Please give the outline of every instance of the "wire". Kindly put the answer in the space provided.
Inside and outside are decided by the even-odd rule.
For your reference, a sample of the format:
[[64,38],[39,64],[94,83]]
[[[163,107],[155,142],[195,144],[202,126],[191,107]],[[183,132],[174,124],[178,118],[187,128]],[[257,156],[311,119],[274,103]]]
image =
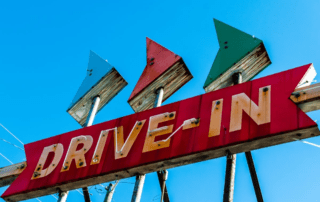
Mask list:
[[295,138],[293,138],[293,139],[301,142],[307,144],[320,148],[320,145],[315,144],[310,142],[305,141]]
[[0,154],[3,158],[4,158],[9,162],[12,164],[14,163],[11,161],[1,153]]
[[2,138],[0,138],[0,140],[1,140],[7,143],[12,145],[17,148],[24,151],[24,149],[6,140]]
[[82,192],[77,189],[75,189],[77,192],[83,196],[83,193],[80,193]]
[[0,123],[1,126],[10,134],[23,145],[25,144],[21,141],[12,133],[5,127]]
[[58,198],[52,194],[51,195],[51,196],[58,200]]

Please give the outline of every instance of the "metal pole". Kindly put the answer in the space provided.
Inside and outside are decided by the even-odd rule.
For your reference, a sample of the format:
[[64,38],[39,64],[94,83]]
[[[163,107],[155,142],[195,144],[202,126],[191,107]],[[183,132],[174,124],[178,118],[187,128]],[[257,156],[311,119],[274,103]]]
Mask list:
[[168,171],[166,170],[162,170],[164,171],[158,171],[157,173],[161,189],[161,200],[160,202],[166,201],[164,202],[169,202],[168,191],[167,193],[166,183],[165,183],[168,177]]
[[68,194],[69,191],[61,191],[59,188],[59,197],[57,202],[66,202]]
[[112,202],[112,199],[115,188],[119,181],[119,179],[114,185],[111,183],[107,186],[109,187],[106,187],[107,192],[105,197],[104,202]]
[[98,107],[100,102],[100,98],[101,97],[97,96],[93,99],[93,102],[87,118],[85,125],[85,127],[92,126],[95,116],[97,112]]
[[158,89],[156,93],[156,99],[154,105],[154,107],[158,107],[162,105],[164,90],[164,88],[162,87]]
[[[161,189],[161,202],[164,200],[165,202],[169,202],[170,201],[169,198],[166,185],[166,181],[168,176],[168,171],[166,170],[162,170],[164,171],[158,171],[157,173]],[[160,107],[162,104],[164,92],[164,88],[162,87],[158,89],[156,93],[156,99],[154,105],[154,107]]]
[[[225,184],[224,189],[223,202],[233,202],[234,186],[235,175],[236,161],[236,154],[231,154],[230,151],[227,151],[227,163],[226,167]],[[240,72],[237,72],[232,75],[232,80],[234,85],[236,85],[242,83],[242,76]]]
[[262,193],[260,188],[258,179],[255,168],[252,156],[251,151],[247,151],[249,152],[245,152],[246,157],[248,165],[250,172],[251,177],[255,191],[256,197],[258,202],[263,202],[263,200]]
[[[98,96],[96,96],[93,100],[92,105],[90,110],[84,127],[92,126],[95,116],[97,112],[100,101],[100,97]],[[89,192],[87,187],[83,187],[85,188],[82,188],[83,193],[85,201],[85,202],[89,202],[91,201],[90,198]]]
[[224,189],[223,202],[231,202],[233,201],[234,187],[235,172],[236,164],[236,154],[231,154],[228,150],[227,155],[227,163],[226,167],[225,184]]
[[134,189],[132,198],[131,202],[140,202],[142,192],[145,179],[145,174],[141,175],[137,175],[136,177],[136,180]]
[[85,202],[90,202],[91,201],[90,198],[89,192],[87,187],[83,187],[85,188],[82,188],[83,192],[83,197],[84,195]]

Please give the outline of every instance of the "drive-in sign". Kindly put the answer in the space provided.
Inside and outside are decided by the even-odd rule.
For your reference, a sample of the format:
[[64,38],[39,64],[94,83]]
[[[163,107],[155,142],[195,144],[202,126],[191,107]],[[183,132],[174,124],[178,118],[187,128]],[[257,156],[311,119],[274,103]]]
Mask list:
[[81,129],[25,145],[27,160],[27,167],[10,186],[1,197],[12,200],[21,200],[57,192],[57,188],[68,190],[164,169],[214,158],[224,156],[227,150],[233,153],[237,153],[292,141],[296,138],[305,138],[319,134],[316,124],[288,98],[306,73],[310,65],[306,65],[301,67],[209,93],[181,101]]

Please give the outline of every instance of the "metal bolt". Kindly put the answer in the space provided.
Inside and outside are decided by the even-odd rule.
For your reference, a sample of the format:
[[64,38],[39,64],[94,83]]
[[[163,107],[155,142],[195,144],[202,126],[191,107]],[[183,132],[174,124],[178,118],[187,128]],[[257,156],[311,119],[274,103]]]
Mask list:
[[123,156],[123,153],[120,153],[121,156]]
[[160,144],[157,145],[160,146]]
[[229,47],[227,46],[223,47],[226,49]]
[[151,62],[150,65],[153,65],[154,63],[155,62]]
[[229,42],[225,41],[224,44],[227,44]]
[[267,92],[269,90],[266,86],[264,89],[263,87],[263,92]]
[[84,148],[84,151],[86,151],[86,148]]
[[104,133],[103,136],[104,137],[105,137]]
[[80,141],[80,139],[77,139],[77,141]]
[[34,178],[35,178],[40,175],[39,173],[35,172],[34,171],[34,176],[33,174]]
[[55,166],[55,164],[52,164],[52,166]]
[[300,137],[303,135],[299,133],[296,135]]
[[198,124],[200,121],[200,119],[198,119],[193,123]]
[[220,103],[220,101],[216,101],[216,105],[219,105]]
[[65,171],[68,167],[69,166],[64,166],[63,168]]
[[68,164],[68,162],[65,163]]
[[137,126],[136,129],[139,129]]
[[151,56],[150,61],[153,61],[154,59],[154,57],[152,57]]
[[41,166],[41,164],[38,165]]
[[142,125],[142,122],[138,122],[138,125]]
[[20,169],[26,168],[25,167],[25,165],[23,163],[20,167]]
[[169,117],[171,118],[174,117],[174,113],[170,113]]
[[153,134],[149,134],[150,138],[152,135]]
[[98,157],[98,155],[94,156],[97,157]]
[[54,145],[54,149],[56,146],[58,145]]
[[38,167],[37,170],[38,171],[42,168],[40,167]]
[[81,166],[85,163],[81,162],[80,161],[79,166]]

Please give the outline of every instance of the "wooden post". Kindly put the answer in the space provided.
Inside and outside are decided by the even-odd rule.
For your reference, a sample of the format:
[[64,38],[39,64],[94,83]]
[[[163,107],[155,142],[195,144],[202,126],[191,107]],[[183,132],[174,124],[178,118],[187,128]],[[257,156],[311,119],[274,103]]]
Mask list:
[[[235,172],[236,164],[236,154],[231,154],[230,151],[227,151],[227,163],[226,167],[225,184],[224,189],[223,202],[231,202],[233,201],[234,187]],[[240,72],[239,72],[232,74],[232,80],[234,85],[236,85],[242,83],[242,76]]]
[[236,154],[231,154],[228,150],[227,155],[227,163],[226,167],[225,184],[224,189],[223,202],[231,202],[233,201],[234,187],[235,172],[236,164]]
[[258,202],[263,202],[263,199],[261,191],[259,184],[258,178],[256,172],[252,156],[251,151],[247,151],[249,152],[245,152],[246,157],[248,165],[250,172],[251,177],[253,184],[256,196]]
[[90,202],[91,201],[90,198],[89,192],[87,187],[83,187],[85,188],[82,188],[83,192],[83,197],[84,195],[85,202]]
[[164,171],[158,171],[157,173],[161,189],[161,198],[160,202],[167,202],[171,201],[169,199],[168,192],[166,186],[166,182],[168,175],[168,171],[166,170],[162,170]]
[[[236,154],[231,155],[233,154],[228,153],[227,158],[226,178],[225,180],[224,201],[229,201],[229,202],[233,201],[234,185],[235,170],[236,158]],[[246,157],[250,173],[256,196],[258,202],[263,202],[263,199],[257,175],[255,170],[254,163],[252,157],[251,151],[247,151],[249,152],[245,152]],[[232,74],[232,80],[234,85],[242,83],[242,76],[240,72]]]
[[136,180],[134,189],[132,198],[131,202],[140,202],[141,198],[141,196],[142,192],[145,179],[145,174],[141,175],[137,175],[136,177]]

